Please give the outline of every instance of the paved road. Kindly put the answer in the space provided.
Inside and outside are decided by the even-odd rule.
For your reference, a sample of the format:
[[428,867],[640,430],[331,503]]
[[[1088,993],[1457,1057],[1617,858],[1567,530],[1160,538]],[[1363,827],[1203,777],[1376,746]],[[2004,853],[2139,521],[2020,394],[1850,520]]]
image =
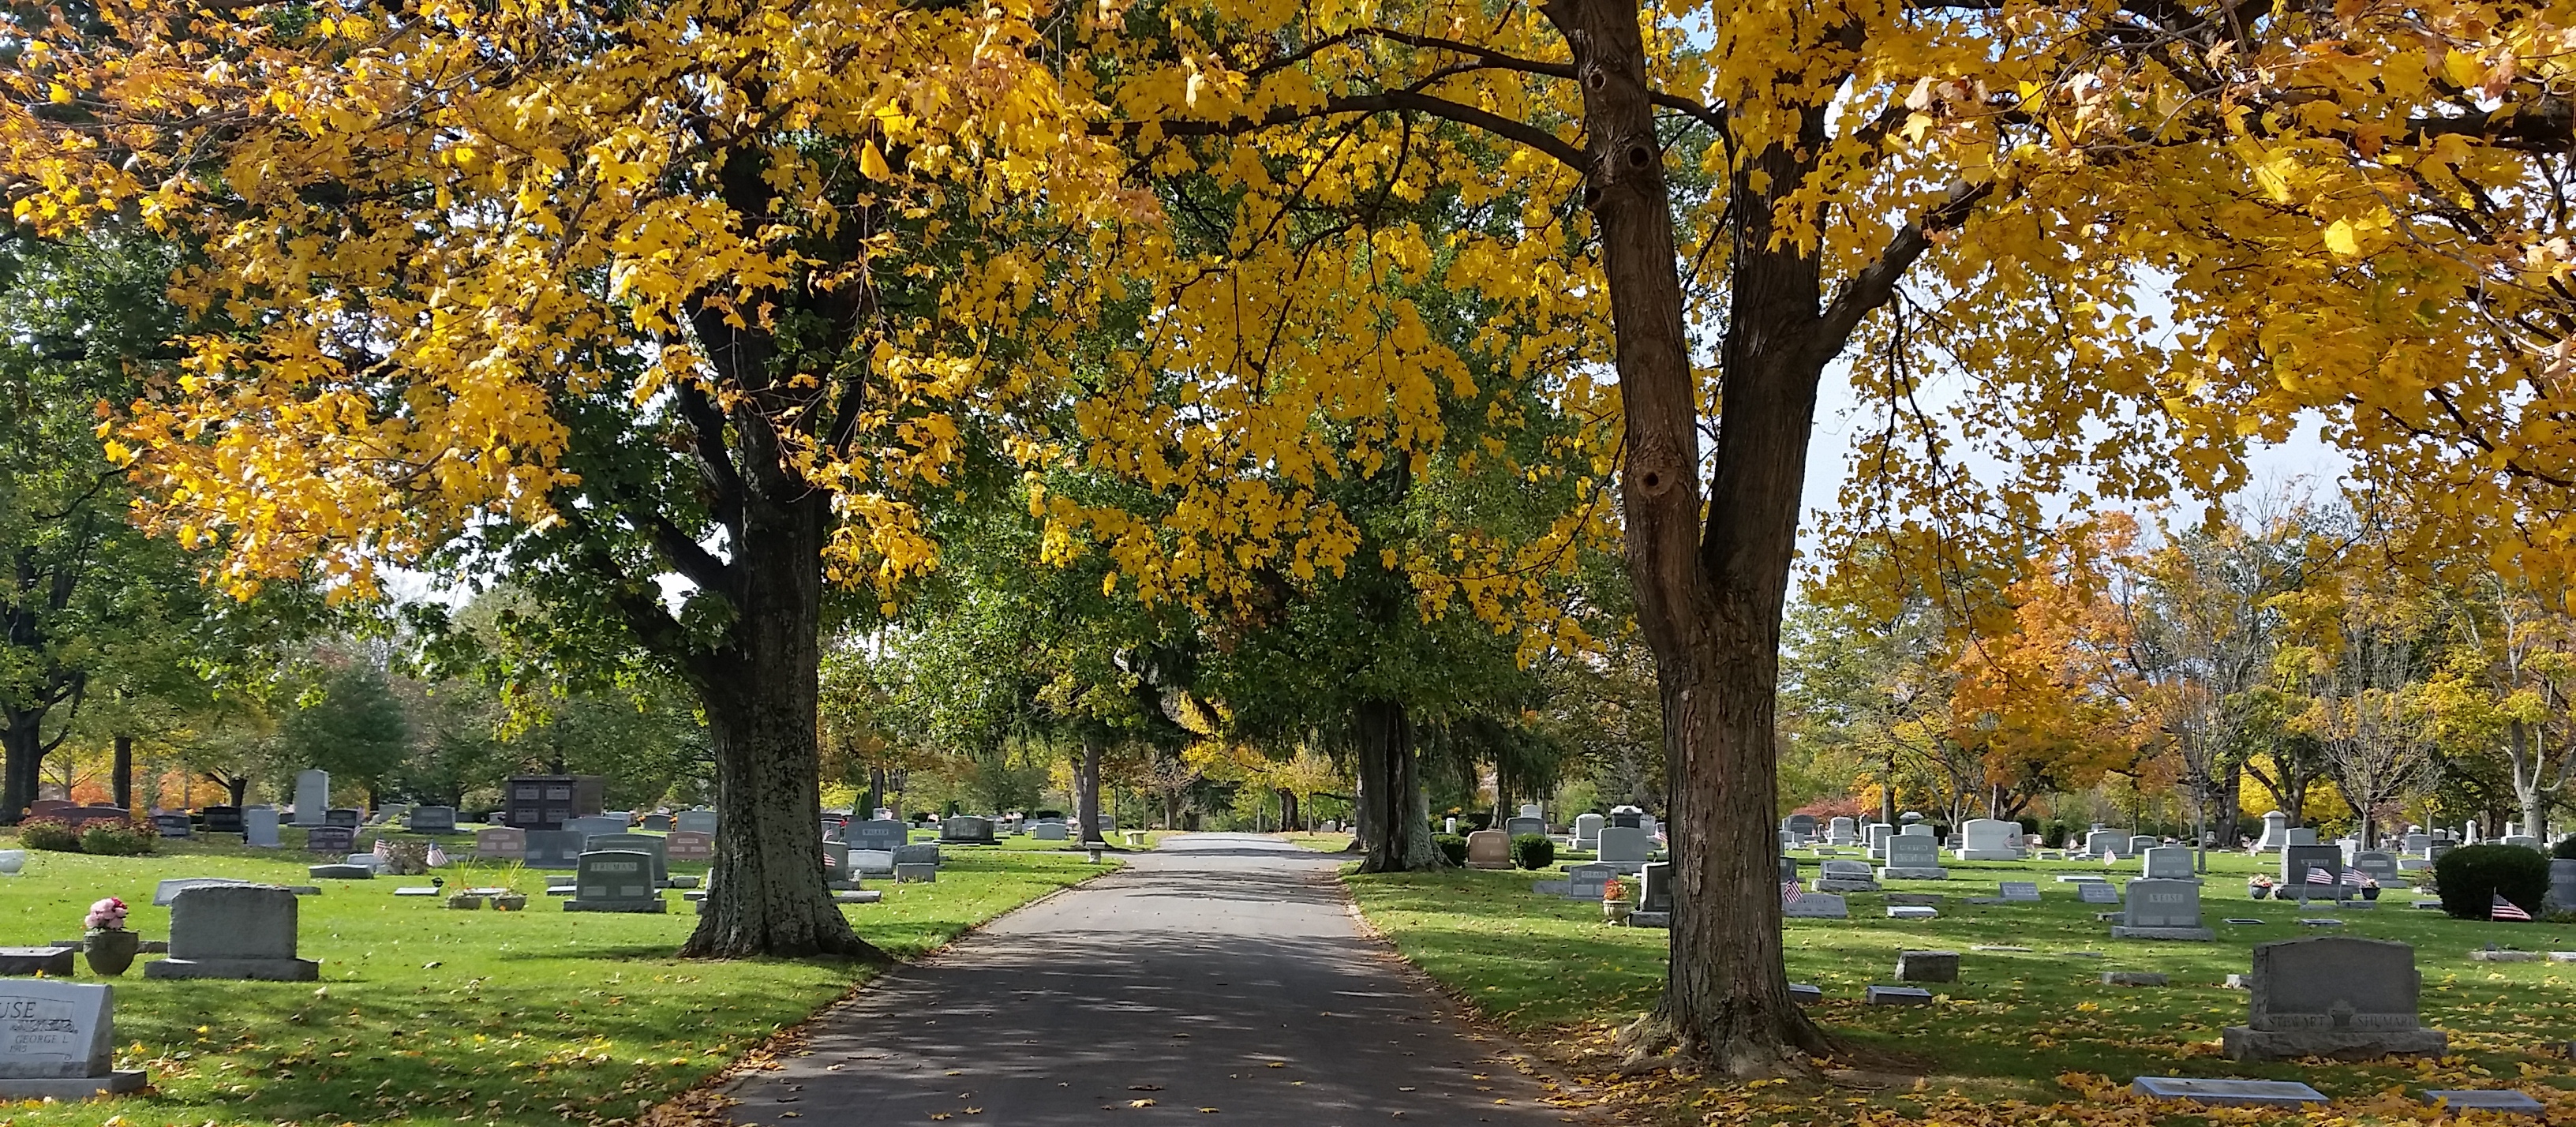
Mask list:
[[894,971],[817,1021],[807,1054],[736,1083],[734,1121],[766,1127],[870,1127],[947,1118],[953,1127],[1175,1122],[1185,1118],[1201,1127],[1329,1127],[1396,1122],[1558,1124],[1567,1114],[1540,1102],[1541,1089],[1502,1058],[1508,1047],[1461,1030],[1445,1000],[1407,980],[1378,946],[1358,934],[1332,872],[1340,860],[1258,836],[1206,834],[1167,839],[1159,852],[1133,855],[1127,869],[998,921],[931,962]]

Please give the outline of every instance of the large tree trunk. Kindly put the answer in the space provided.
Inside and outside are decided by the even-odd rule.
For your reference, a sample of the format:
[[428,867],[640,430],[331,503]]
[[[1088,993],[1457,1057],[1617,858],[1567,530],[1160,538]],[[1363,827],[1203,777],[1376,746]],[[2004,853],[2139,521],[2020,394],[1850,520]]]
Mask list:
[[1419,776],[1409,717],[1403,704],[1389,699],[1363,700],[1355,709],[1357,775],[1360,779],[1364,854],[1360,873],[1428,871],[1446,867],[1447,862],[1433,838]]
[[1302,829],[1299,799],[1295,792],[1286,788],[1277,788],[1276,792],[1281,802],[1281,829],[1289,833]]
[[41,737],[42,713],[10,710],[0,716],[0,755],[0,820],[12,825],[23,819],[30,804],[38,798],[45,749]]
[[1100,809],[1100,771],[1106,743],[1105,733],[1086,728],[1082,735],[1082,753],[1076,779],[1076,815],[1079,825],[1078,841],[1093,844],[1106,843],[1098,825]]
[[112,782],[113,805],[132,811],[133,740],[130,735],[118,734],[113,737]]
[[690,663],[691,681],[705,709],[717,767],[717,807],[721,824],[699,924],[680,952],[685,957],[807,956],[828,955],[890,961],[885,953],[858,937],[830,895],[820,863],[820,763],[817,728],[822,590],[820,560],[828,512],[819,493],[795,497],[760,496],[745,504],[743,534],[736,546],[736,615],[725,646]]
[[1826,1054],[1837,1047],[1791,1000],[1784,966],[1777,871],[1775,705],[1779,635],[1818,381],[1849,328],[1831,329],[1820,315],[1821,274],[1811,251],[1771,245],[1774,199],[1797,189],[1823,140],[1821,107],[1804,107],[1801,147],[1777,145],[1737,161],[1729,188],[1733,237],[1728,331],[1721,351],[1724,409],[1704,519],[1697,378],[1689,357],[1662,145],[1645,75],[1637,0],[1548,0],[1543,10],[1567,38],[1583,94],[1589,206],[1599,228],[1611,301],[1626,427],[1622,489],[1626,558],[1643,634],[1657,658],[1665,728],[1674,901],[1667,984],[1659,1014],[1638,1028],[1640,1049],[1668,1033],[1683,1053],[1725,1076],[1765,1076],[1806,1069],[1802,1054]]

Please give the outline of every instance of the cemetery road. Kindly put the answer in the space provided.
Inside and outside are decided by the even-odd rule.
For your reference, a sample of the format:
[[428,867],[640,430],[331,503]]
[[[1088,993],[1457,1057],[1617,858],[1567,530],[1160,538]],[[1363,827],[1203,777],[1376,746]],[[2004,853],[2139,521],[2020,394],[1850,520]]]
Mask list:
[[1378,943],[1359,934],[1332,873],[1344,859],[1249,835],[1200,834],[1166,839],[1160,851],[1131,855],[1128,868],[999,920],[928,963],[896,969],[814,1023],[808,1052],[735,1083],[734,1121],[771,1127],[868,1127],[942,1119],[1004,1127],[1188,1121],[1202,1127],[1329,1127],[1362,1123],[1554,1125],[1571,1114],[1543,1103],[1541,1087],[1510,1064],[1511,1048],[1456,1024],[1450,1004],[1407,976]]

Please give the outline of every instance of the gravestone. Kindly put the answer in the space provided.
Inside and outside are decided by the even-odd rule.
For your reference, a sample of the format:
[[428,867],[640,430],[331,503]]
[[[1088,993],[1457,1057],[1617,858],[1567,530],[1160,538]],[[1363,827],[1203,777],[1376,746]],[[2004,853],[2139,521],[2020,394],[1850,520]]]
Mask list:
[[2328,1098],[2307,1084],[2291,1081],[2277,1081],[2140,1076],[2132,1080],[2131,1093],[2151,1098],[2181,1100],[2207,1106],[2228,1106],[2294,1108],[2328,1103]]
[[1889,840],[1886,864],[1876,873],[1881,880],[1944,880],[1948,878],[1946,870],[1940,867],[1938,842],[1928,833],[1928,826],[1924,834],[1900,833]]
[[1584,813],[1575,819],[1572,830],[1573,848],[1579,851],[1590,851],[1596,848],[1600,832],[1606,824],[1606,819],[1598,813]]
[[991,820],[973,816],[959,816],[946,819],[942,824],[939,841],[944,844],[995,844],[994,825]]
[[1814,892],[1827,893],[1877,892],[1879,888],[1872,869],[1864,860],[1828,860],[1821,863],[1819,876],[1815,880],[1812,887]]
[[1640,871],[1639,911],[1669,915],[1673,910],[1673,890],[1670,862],[1648,862]]
[[294,890],[272,885],[211,885],[181,890],[171,901],[169,958],[145,964],[145,976],[154,979],[226,979],[272,981],[311,981],[319,979],[318,962],[297,957],[298,905]]
[[714,838],[712,834],[694,831],[674,830],[663,838],[667,860],[673,862],[704,862],[712,860]]
[[887,819],[852,822],[844,833],[845,840],[855,848],[891,850],[908,843],[910,830],[903,822]]
[[1784,818],[1780,824],[1782,829],[1802,839],[1812,839],[1816,837],[1819,829],[1819,820],[1813,815],[1798,813]]
[[593,835],[620,834],[627,832],[631,827],[629,820],[622,816],[584,815],[564,819],[560,824],[563,831],[577,833],[586,838]]
[[189,814],[183,811],[159,813],[152,815],[152,821],[160,837],[184,839],[193,837],[193,823]]
[[2539,1117],[2544,1115],[2546,1108],[2539,1100],[2523,1091],[2506,1089],[2429,1089],[2421,1092],[2423,1103],[2451,1110],[2479,1110]]
[[675,830],[675,820],[672,815],[663,813],[645,814],[639,821],[639,828],[647,832],[666,833]]
[[826,842],[820,846],[820,862],[827,887],[854,889],[858,887],[858,878],[851,872],[849,860],[849,848],[846,843]]
[[555,830],[524,830],[523,862],[528,868],[549,869],[575,869],[586,846],[589,835],[581,831],[570,829]]
[[[2280,850],[2282,857],[2278,888],[2274,897],[2304,900],[2312,898],[2341,899],[2353,891],[2341,882],[2341,852],[2336,846],[2290,843]],[[2322,869],[2334,880],[2325,884],[2308,884],[2307,875],[2311,869]]]
[[1547,832],[1546,823],[1540,819],[1526,816],[1507,819],[1504,828],[1506,834],[1513,837],[1528,835],[1545,836]]
[[2104,857],[2117,850],[2126,843],[2126,836],[2117,831],[2097,827],[2087,832],[2083,840],[2083,853],[2096,858]]
[[1491,870],[1511,868],[1509,836],[1500,830],[1480,830],[1468,835],[1467,865],[1472,868]]
[[1610,879],[1621,875],[1617,867],[1604,864],[1595,863],[1574,866],[1567,870],[1567,898],[1601,900],[1606,884]]
[[275,808],[267,806],[254,806],[243,811],[243,832],[246,846],[261,848],[281,848],[280,825],[280,814]]
[[1883,862],[1886,857],[1887,842],[1895,836],[1895,826],[1884,823],[1873,823],[1866,827],[1866,838],[1869,858]]
[[2194,878],[2194,860],[2192,850],[2182,846],[2157,846],[2142,851],[2142,873],[2145,878],[2160,880],[2190,880]]
[[59,816],[62,812],[77,807],[77,803],[60,799],[40,799],[29,803],[28,816],[32,818],[52,817]]
[[717,832],[718,818],[717,812],[712,810],[686,810],[674,815],[673,823],[676,831],[696,832],[712,835]]
[[133,821],[130,810],[113,806],[79,806],[60,811],[56,816],[77,827],[93,821],[108,821],[123,824]]
[[1954,854],[1957,860],[1968,861],[2017,860],[2022,855],[2016,844],[2021,833],[2019,823],[1992,819],[1971,819],[1960,826],[1961,843]]
[[405,827],[412,833],[441,835],[458,833],[456,809],[448,806],[415,806],[406,813]]
[[585,842],[584,852],[634,852],[646,854],[652,858],[652,879],[656,887],[668,886],[669,880],[665,837],[633,833],[592,835]]
[[1609,814],[1608,825],[1626,828],[1642,828],[1644,815],[1642,809],[1632,805],[1622,805],[1613,807]]
[[897,872],[894,851],[851,848],[847,854],[849,871],[862,877],[870,876],[891,877]]
[[1810,918],[1849,919],[1847,902],[1844,896],[1830,893],[1805,893],[1783,903],[1782,913],[1785,918]]
[[2079,902],[2091,904],[2120,904],[2120,890],[2107,882],[2101,881],[2077,882]]
[[356,833],[354,827],[332,826],[315,826],[307,830],[306,848],[308,852],[336,856],[345,855],[353,849]]
[[1610,826],[1603,829],[1597,842],[1596,857],[1598,862],[1632,867],[1647,862],[1652,856],[1653,840],[1642,828]]
[[2286,830],[2286,845],[2318,845],[2315,828],[2306,827],[2297,827]]
[[2039,886],[2034,882],[2000,882],[1998,895],[2001,900],[2008,903],[2036,903],[2040,901]]
[[2221,1039],[2226,1056],[2241,1062],[2317,1056],[2356,1062],[2390,1056],[2443,1056],[2448,1044],[2445,1032],[2421,1027],[2418,1008],[2420,984],[2412,947],[2402,943],[2353,937],[2322,936],[2264,943],[2254,946],[2251,974],[2246,977],[2250,1007],[2247,1025],[2226,1028]]
[[329,805],[330,777],[328,772],[317,769],[309,769],[299,773],[295,786],[294,825],[307,827],[323,825]]
[[1917,987],[1895,987],[1872,985],[1865,989],[1864,1002],[1868,1005],[1927,1005],[1933,1003],[1934,997],[1930,991]]
[[1898,981],[1951,983],[1958,981],[1960,957],[1957,951],[1901,950],[1897,961],[1895,975]]
[[2202,926],[2199,898],[2201,885],[2195,880],[2139,879],[2127,884],[2123,920],[2109,931],[2113,939],[2149,939],[2213,942],[2214,930]]
[[46,946],[26,947],[0,947],[0,977],[26,976],[66,978],[75,974],[75,958],[81,949],[78,944],[58,944]]
[[622,850],[583,852],[577,860],[574,896],[565,903],[565,911],[645,913],[667,913],[667,903],[657,891],[654,880],[655,856],[649,853]]
[[1032,824],[1029,828],[1029,835],[1033,840],[1044,841],[1066,841],[1070,839],[1068,827],[1063,822],[1045,821]]
[[337,879],[372,880],[377,874],[376,866],[371,863],[367,864],[339,862],[308,866],[308,879]]
[[892,850],[894,863],[898,865],[922,865],[936,868],[941,863],[941,857],[938,844],[925,842],[903,845]]
[[2405,880],[2396,856],[2385,850],[2356,850],[2350,862],[2350,866],[2375,880],[2382,888],[2399,888],[2404,886]]
[[529,831],[508,827],[493,827],[476,831],[474,847],[474,859],[489,861],[524,861],[527,854]]
[[234,806],[207,806],[201,811],[204,821],[204,830],[210,834],[242,834],[245,828],[242,808]]
[[1857,843],[1857,828],[1854,818],[1838,816],[1828,821],[1825,837],[1828,844],[1837,845],[1850,845]]
[[353,808],[334,808],[325,811],[324,822],[325,826],[353,829],[361,828],[364,818],[363,811]]
[[145,1086],[145,1072],[114,1070],[113,987],[46,980],[0,982],[0,1098],[73,1102],[100,1095],[134,1092]]
[[261,882],[227,877],[164,878],[158,882],[151,903],[155,906],[168,906],[180,892],[199,887],[255,885]]
[[2152,836],[2140,835],[2133,835],[2127,841],[2124,855],[2131,856],[2138,856],[2150,849],[2158,847],[2160,843],[2158,839]]

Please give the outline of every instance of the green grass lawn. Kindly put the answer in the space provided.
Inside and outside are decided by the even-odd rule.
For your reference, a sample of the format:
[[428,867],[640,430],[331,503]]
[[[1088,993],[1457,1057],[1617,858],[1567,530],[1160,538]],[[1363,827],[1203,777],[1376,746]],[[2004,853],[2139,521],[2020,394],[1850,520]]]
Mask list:
[[[2204,922],[2218,931],[2218,942],[2112,941],[2095,915],[2109,906],[2082,904],[2054,873],[2106,871],[2099,863],[1947,863],[1950,881],[1891,883],[1890,889],[1947,894],[1936,921],[1886,920],[1879,895],[1852,895],[1850,919],[1786,921],[1789,978],[1823,987],[1827,1000],[1809,1012],[1882,1066],[1864,1072],[1909,1074],[1889,1092],[1787,1086],[1765,1107],[1790,1119],[1812,1118],[1820,1091],[1932,1114],[1916,1100],[1953,1095],[1969,1101],[2070,1099],[2093,1081],[2060,1081],[2066,1073],[2106,1076],[2123,1086],[2137,1074],[2303,1079],[2332,1097],[2368,1098],[2432,1075],[2416,1064],[2234,1063],[2219,1055],[2220,1029],[2246,1020],[2247,995],[2223,986],[2227,974],[2248,971],[2252,944],[2321,933],[2396,939],[2416,947],[2424,1021],[2448,1031],[2455,1061],[2440,1068],[2448,1086],[2576,1086],[2567,1061],[2548,1048],[2576,1037],[2576,964],[2472,962],[2470,952],[2491,942],[2527,950],[2576,950],[2576,926],[2459,921],[2408,908],[2409,892],[2389,889],[2376,910],[2335,912],[2343,928],[2301,928],[2294,905],[2249,899],[2243,877],[2278,859],[2215,854],[2203,895]],[[1409,959],[1487,1015],[1581,1071],[1608,1066],[1607,1032],[1654,1005],[1665,971],[1667,932],[1605,926],[1599,904],[1539,897],[1529,891],[1536,873],[1456,871],[1345,877],[1366,915]],[[1963,953],[1960,983],[1930,986],[1939,1000],[1929,1007],[1869,1007],[1860,1000],[1866,985],[1891,984],[1898,951],[1939,948]],[[1964,905],[1961,897],[1995,895],[1998,880],[2037,880],[2040,905]],[[2107,970],[2160,971],[2172,976],[2166,988],[2112,987],[2098,981]],[[2025,952],[1971,950],[1980,944],[2030,948]],[[2262,919],[2261,925],[2228,925],[2225,917]]]
[[[847,964],[780,961],[683,962],[669,957],[697,919],[675,892],[670,915],[570,913],[528,872],[529,909],[520,913],[450,910],[433,898],[394,898],[393,890],[428,878],[306,882],[304,855],[177,842],[164,855],[126,859],[32,852],[24,877],[0,881],[0,944],[31,944],[77,936],[88,903],[113,894],[133,906],[128,926],[153,939],[167,938],[168,909],[149,906],[156,880],[184,876],[232,876],[325,887],[323,895],[300,898],[301,955],[321,961],[321,983],[144,980],[138,964],[122,978],[102,981],[83,967],[75,980],[114,982],[120,1067],[148,1068],[153,1089],[141,1095],[81,1103],[11,1106],[0,1119],[17,1127],[103,1124],[314,1124],[330,1122],[523,1125],[618,1122],[685,1089],[846,993],[870,972]],[[885,901],[844,909],[862,936],[902,958],[921,955],[993,916],[1108,869],[1069,852],[947,849],[935,884],[870,883]],[[486,883],[495,871],[464,866],[441,871],[451,887]]]

